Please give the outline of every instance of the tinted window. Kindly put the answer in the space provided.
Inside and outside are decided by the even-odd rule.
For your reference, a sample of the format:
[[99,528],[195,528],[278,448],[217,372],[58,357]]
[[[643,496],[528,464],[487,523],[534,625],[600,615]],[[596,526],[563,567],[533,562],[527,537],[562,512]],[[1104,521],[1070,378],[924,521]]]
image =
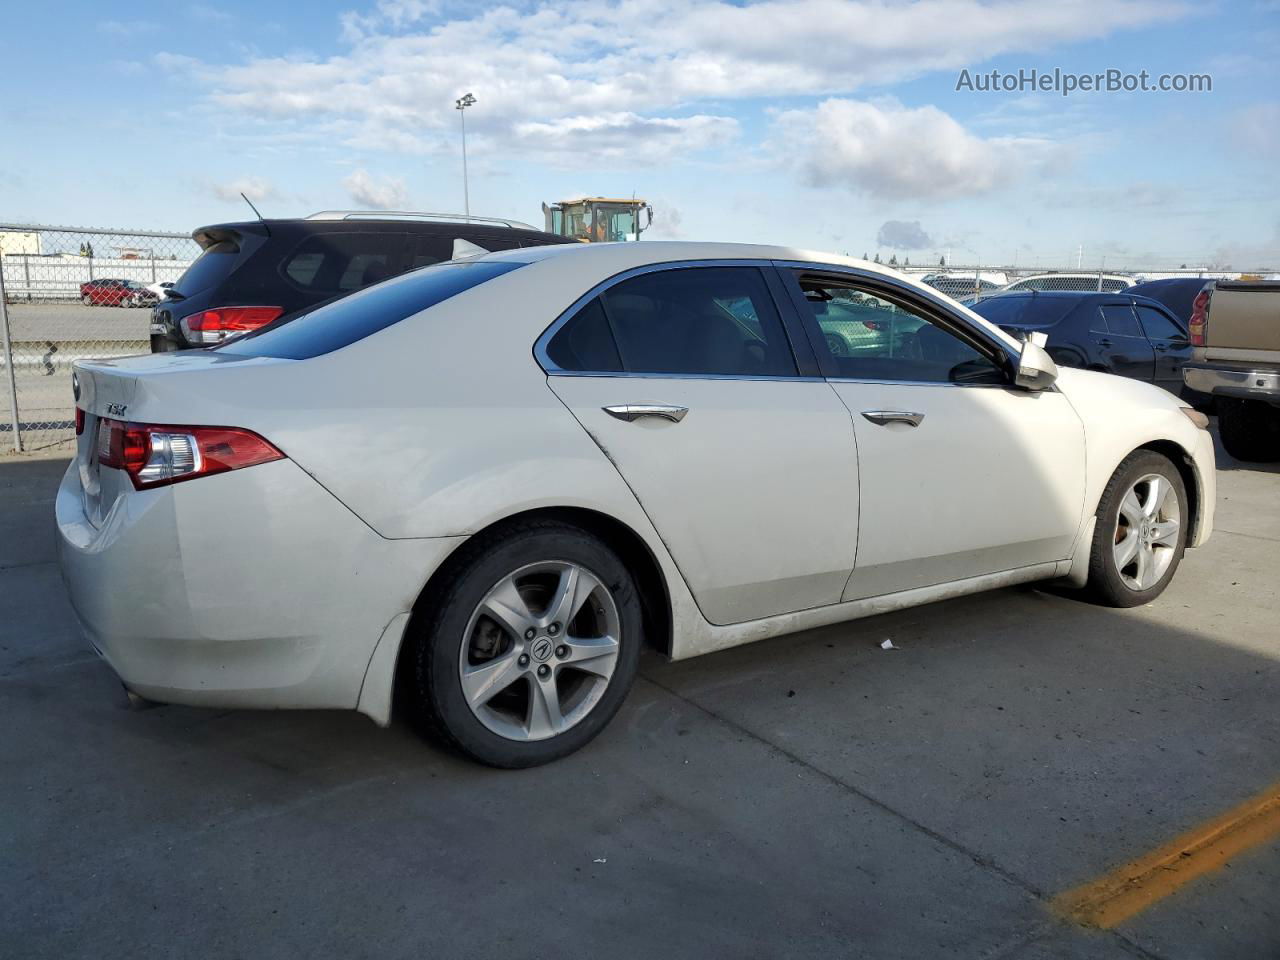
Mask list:
[[240,248],[234,241],[226,240],[211,245],[195,260],[175,283],[174,288],[185,296],[190,296],[212,288],[223,281],[232,271],[239,260]]
[[547,346],[547,355],[556,366],[564,370],[584,372],[618,372],[622,370],[619,354],[599,297],[597,297],[575,314],[561,329]]
[[874,293],[825,279],[800,277],[801,287],[830,357],[829,365],[839,377],[937,383],[955,382],[1000,383],[1005,381],[1002,371],[991,359],[961,338],[935,324],[924,312]]
[[520,263],[477,261],[466,263],[449,263],[428,267],[405,275],[372,289],[341,298],[293,319],[231,341],[216,349],[238,355],[307,359],[342,348],[462,292],[519,267]]
[[1142,337],[1143,335],[1129,305],[1110,304],[1100,307],[1105,319],[1108,332],[1114,336]]
[[612,286],[561,329],[548,347],[548,355],[564,369],[615,370],[636,373],[745,376],[789,376],[797,373],[791,349],[761,271],[748,267],[678,268],[637,276]]
[[1149,339],[1170,340],[1177,339],[1188,340],[1187,333],[1183,330],[1170,318],[1156,308],[1143,305],[1136,305],[1136,310],[1143,329]]
[[1060,298],[1002,295],[980,301],[971,308],[978,314],[998,325],[1010,325],[1020,327],[1045,327],[1054,325],[1067,315],[1075,304],[1074,300]]
[[304,239],[284,261],[281,267],[282,274],[295,286],[311,294],[326,296],[352,291],[396,275],[405,269],[412,240],[406,233],[358,233],[314,234]]

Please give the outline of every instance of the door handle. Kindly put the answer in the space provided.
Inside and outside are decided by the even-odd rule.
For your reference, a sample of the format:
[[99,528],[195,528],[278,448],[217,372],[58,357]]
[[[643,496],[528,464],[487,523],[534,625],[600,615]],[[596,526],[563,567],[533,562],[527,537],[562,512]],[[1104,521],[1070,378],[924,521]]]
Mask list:
[[1113,345],[1112,341],[1108,338],[1103,338],[1098,341],[1098,345],[1102,347],[1109,348]]
[[891,410],[869,410],[862,412],[862,416],[869,421],[878,425],[886,425],[890,423],[904,423],[914,427],[919,426],[924,418],[924,414],[915,412]]
[[629,422],[633,422],[644,417],[656,417],[675,423],[682,421],[688,412],[688,408],[684,406],[656,403],[635,403],[604,406],[603,411],[617,419]]

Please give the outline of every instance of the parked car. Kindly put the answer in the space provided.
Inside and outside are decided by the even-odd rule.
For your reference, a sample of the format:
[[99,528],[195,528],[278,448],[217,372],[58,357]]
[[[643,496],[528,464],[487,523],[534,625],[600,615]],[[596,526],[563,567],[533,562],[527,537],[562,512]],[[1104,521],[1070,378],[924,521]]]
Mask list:
[[1216,281],[1200,292],[1194,300],[1190,329],[1194,358],[1183,369],[1187,387],[1213,395],[1219,420],[1219,433],[1225,449],[1231,456],[1244,461],[1280,461],[1280,281]]
[[1025,293],[1004,294],[982,300],[971,309],[1011,333],[1022,334],[1032,331],[1047,333],[1047,349],[1058,365],[1103,371],[1149,382],[1181,396],[1185,390],[1181,367],[1191,359],[1192,350],[1189,332],[1164,305],[1148,298],[1117,294],[1030,291]]
[[146,288],[156,295],[157,300],[162,299],[166,296],[168,290],[174,286],[174,282],[169,281],[147,284]]
[[[206,351],[74,363],[79,449],[55,497],[60,561],[74,606],[95,647],[132,692],[152,700],[231,707],[354,709],[387,724],[394,692],[447,742],[487,764],[517,768],[551,760],[583,746],[607,724],[631,686],[644,644],[680,659],[780,634],[1009,584],[1064,577],[1097,602],[1125,608],[1153,601],[1171,580],[1186,548],[1202,544],[1212,531],[1216,467],[1206,418],[1146,383],[1056,366],[1034,336],[1023,343],[942,295],[891,270],[790,249],[732,244],[650,242],[530,247],[416,270]],[[918,321],[912,333],[848,357],[829,351],[814,305],[859,297],[891,305]]]
[[129,307],[148,306],[158,301],[157,295],[137,281],[111,278],[102,278],[81,283],[79,288],[81,302],[86,305]]
[[457,240],[486,252],[574,241],[513,221],[455,215],[346,211],[324,211],[302,219],[277,219],[212,225],[197,229],[192,236],[203,252],[153,309],[150,332],[152,353],[212,345],[261,327],[277,319],[410,270],[452,259]]
[[931,286],[943,293],[956,298],[989,294],[1001,288],[998,284],[981,278],[956,276],[939,276],[926,281]]
[[1189,328],[1194,303],[1199,293],[1211,285],[1214,280],[1201,277],[1177,277],[1140,282],[1124,291],[1129,295],[1146,297],[1158,301],[1170,311],[1184,328]]
[[1120,292],[1135,284],[1134,278],[1122,275],[1109,275],[1096,273],[1053,273],[1028,276],[1012,282],[997,292],[1059,291]]

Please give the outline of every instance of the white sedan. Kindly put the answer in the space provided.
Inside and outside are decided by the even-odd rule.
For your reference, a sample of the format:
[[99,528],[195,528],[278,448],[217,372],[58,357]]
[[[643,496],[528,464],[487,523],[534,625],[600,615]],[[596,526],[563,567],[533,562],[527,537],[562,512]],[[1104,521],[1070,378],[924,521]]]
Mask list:
[[395,689],[448,742],[487,764],[514,767],[543,763],[583,746],[608,723],[632,684],[643,645],[680,659],[780,634],[1015,583],[1060,579],[1101,603],[1132,607],[1160,596],[1184,553],[1210,536],[1215,496],[1214,453],[1204,417],[1152,385],[1083,370],[1057,370],[1038,342],[1021,343],[932,289],[869,263],[786,248],[648,242],[527,248],[422,268],[214,349],[75,364],[79,452],[56,500],[62,570],[89,639],[130,691],[151,700],[228,707],[355,709],[386,725]]

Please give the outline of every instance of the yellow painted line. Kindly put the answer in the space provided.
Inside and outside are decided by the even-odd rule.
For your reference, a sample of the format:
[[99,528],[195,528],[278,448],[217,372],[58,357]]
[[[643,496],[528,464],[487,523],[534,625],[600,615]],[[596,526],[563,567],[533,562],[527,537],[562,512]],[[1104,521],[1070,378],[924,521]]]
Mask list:
[[1268,842],[1280,835],[1280,782],[1238,807],[1201,825],[1151,852],[1094,880],[1054,898],[1050,906],[1057,915],[1087,926],[1109,930],[1174,893],[1195,879],[1220,868],[1234,857]]

